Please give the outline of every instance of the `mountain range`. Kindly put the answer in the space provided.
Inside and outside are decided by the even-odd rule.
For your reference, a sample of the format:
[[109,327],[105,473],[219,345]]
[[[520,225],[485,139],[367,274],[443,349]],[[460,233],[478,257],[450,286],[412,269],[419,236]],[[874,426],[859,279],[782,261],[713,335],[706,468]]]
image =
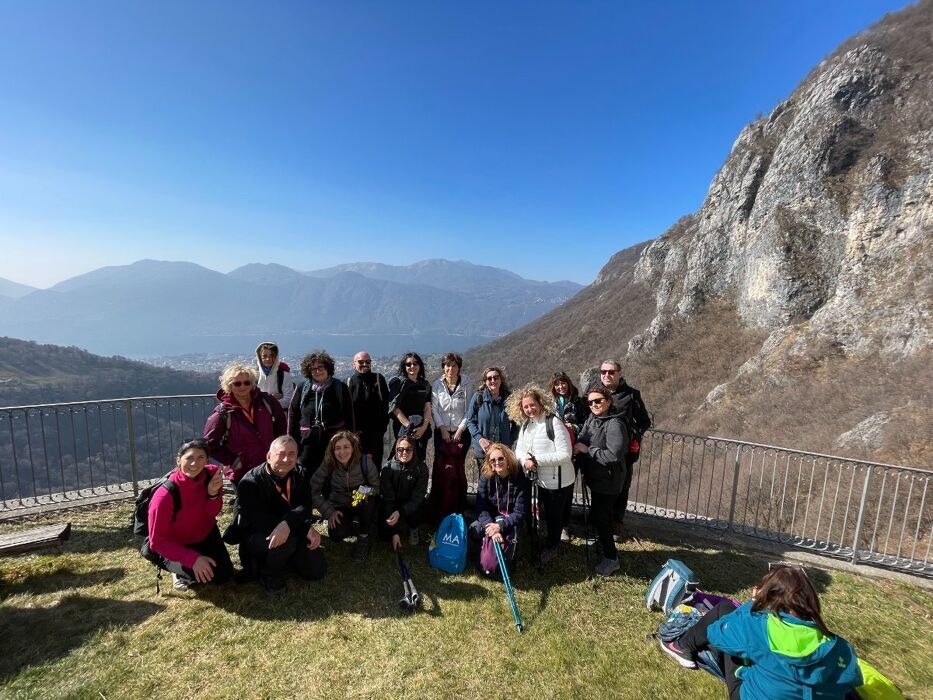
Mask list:
[[16,298],[6,298],[0,306],[0,334],[50,343],[76,345],[98,353],[154,356],[206,351],[233,352],[250,350],[258,341],[271,338],[294,354],[321,345],[338,354],[353,354],[364,336],[367,349],[374,354],[396,353],[412,347],[428,352],[467,348],[514,329],[552,309],[573,296],[582,286],[570,281],[546,282],[527,280],[507,271],[460,261],[426,260],[407,267],[360,263],[304,273],[276,264],[249,264],[225,274],[191,263],[144,260],[129,265],[105,267],[74,277],[45,290],[35,290]]
[[468,369],[475,373],[485,365],[500,364],[515,383],[547,379],[553,369],[581,373],[608,356],[622,359],[628,381],[641,389],[658,425],[671,428],[930,467],[933,443],[933,111],[933,0],[922,0],[848,40],[811,71],[787,99],[741,131],[698,211],[681,219],[655,241],[616,252],[592,283],[568,302],[526,326],[468,354]]

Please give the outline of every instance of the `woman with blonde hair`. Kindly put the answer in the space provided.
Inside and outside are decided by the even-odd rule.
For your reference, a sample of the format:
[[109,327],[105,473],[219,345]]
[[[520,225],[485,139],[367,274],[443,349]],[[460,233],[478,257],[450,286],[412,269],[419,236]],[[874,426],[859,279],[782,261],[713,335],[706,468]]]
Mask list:
[[218,404],[207,420],[204,429],[204,437],[207,442],[209,456],[223,465],[224,476],[236,484],[247,471],[264,462],[272,440],[286,432],[286,416],[278,400],[257,388],[258,372],[255,366],[237,361],[226,366],[219,378],[220,388],[216,395]]
[[525,516],[528,483],[512,450],[500,443],[490,443],[486,448],[477,487],[476,502],[477,519],[471,524],[469,530],[473,539],[480,542],[479,565],[484,574],[498,574],[498,567],[492,544],[492,540],[500,544],[507,565],[511,571],[514,564],[519,528]]
[[351,431],[343,430],[333,435],[326,446],[322,466],[315,471],[311,480],[312,504],[327,521],[329,538],[337,543],[352,534],[354,520],[358,521],[357,541],[354,547],[352,557],[357,562],[365,561],[368,557],[370,548],[370,536],[374,531],[378,509],[377,502],[380,490],[379,471],[362,452],[358,436]]
[[515,453],[528,478],[539,487],[537,492],[543,518],[547,529],[544,547],[540,554],[541,564],[547,563],[556,557],[561,539],[565,503],[572,498],[575,476],[572,460],[570,435],[564,424],[554,413],[551,399],[538,385],[530,384],[508,397],[507,410],[513,422],[520,425]]

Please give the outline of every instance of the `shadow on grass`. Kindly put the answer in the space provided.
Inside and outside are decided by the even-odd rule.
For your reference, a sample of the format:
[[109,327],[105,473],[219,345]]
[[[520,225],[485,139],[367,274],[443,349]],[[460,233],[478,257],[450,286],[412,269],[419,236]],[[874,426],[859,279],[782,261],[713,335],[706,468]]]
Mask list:
[[135,537],[129,525],[123,526],[96,526],[90,527],[83,524],[76,524],[73,529],[72,539],[65,545],[66,551],[83,554],[113,551],[128,548],[138,551],[142,543],[142,538]]
[[[396,618],[408,615],[399,605],[403,589],[396,558],[385,543],[376,543],[368,560],[362,564],[351,561],[349,544],[324,543],[328,572],[323,581],[311,582],[302,580],[291,573],[287,578],[287,591],[279,597],[270,598],[256,581],[240,585],[230,584],[218,588],[208,587],[198,592],[198,596],[231,613],[251,619],[301,622],[319,620],[335,615],[354,614],[371,619]],[[432,568],[427,564],[425,548],[406,548],[404,553],[415,585],[423,600],[423,607],[419,614],[435,617],[443,617],[445,601],[464,601],[488,595],[482,585],[467,580],[466,575],[455,577]]]
[[109,568],[85,572],[77,572],[68,565],[49,571],[32,574],[12,584],[3,586],[0,590],[0,599],[21,594],[42,594],[70,588],[82,588],[99,585],[113,583],[123,578],[127,572],[122,568]]
[[117,601],[103,598],[87,597],[78,594],[61,599],[56,605],[40,608],[14,608],[6,606],[0,619],[0,634],[4,649],[0,657],[0,682],[14,675],[24,668],[54,661],[80,646],[97,631],[117,626],[138,625],[152,615],[162,610],[164,606],[144,601]]

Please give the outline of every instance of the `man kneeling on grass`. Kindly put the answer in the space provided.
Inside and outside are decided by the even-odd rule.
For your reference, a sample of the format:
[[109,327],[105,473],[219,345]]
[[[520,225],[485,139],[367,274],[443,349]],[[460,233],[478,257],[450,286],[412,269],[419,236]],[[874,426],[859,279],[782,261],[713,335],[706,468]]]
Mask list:
[[301,465],[297,464],[298,446],[294,439],[286,435],[274,440],[270,446],[266,462],[250,470],[238,484],[239,530],[253,557],[253,566],[266,592],[273,596],[284,591],[286,570],[290,565],[304,580],[319,580],[326,574],[326,563],[320,547],[320,535],[312,526],[312,504],[309,472]]

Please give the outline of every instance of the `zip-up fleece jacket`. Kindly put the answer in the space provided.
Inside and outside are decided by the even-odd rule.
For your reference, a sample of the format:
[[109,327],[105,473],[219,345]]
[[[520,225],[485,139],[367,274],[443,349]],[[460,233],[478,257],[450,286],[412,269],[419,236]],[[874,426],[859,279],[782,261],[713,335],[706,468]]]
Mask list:
[[428,468],[425,463],[416,457],[404,464],[395,458],[391,459],[379,473],[379,481],[381,493],[383,512],[388,515],[397,510],[408,516],[413,516],[425,503],[428,485]]
[[[251,395],[252,422],[247,418],[233,395],[220,390],[215,394],[219,403],[205,423],[204,436],[208,443],[209,457],[224,465],[224,475],[236,484],[246,472],[265,461],[269,446],[274,439],[284,434],[286,430],[286,416],[279,402],[273,397],[254,388]],[[227,431],[227,414],[230,414],[230,427]]]
[[[367,467],[367,473],[364,479],[361,463],[357,462],[349,465],[346,469],[338,465],[331,471],[325,462],[316,470],[311,481],[312,500],[314,506],[324,518],[329,518],[337,508],[352,506],[352,492],[364,484],[369,486],[373,489],[368,498],[372,499],[377,498],[380,492],[380,476],[375,464],[369,463]],[[323,490],[327,479],[330,479],[330,492],[328,498],[324,498]],[[367,459],[364,454],[361,459]]]
[[189,546],[203,541],[216,525],[216,519],[222,507],[222,497],[208,498],[206,485],[220,467],[208,464],[194,481],[177,468],[168,478],[177,485],[181,506],[173,518],[174,505],[172,494],[164,488],[156,489],[151,498],[148,511],[149,539],[149,548],[169,561],[176,561],[191,569],[200,554]]
[[[547,489],[565,488],[574,484],[575,476],[571,456],[570,438],[567,428],[559,418],[553,414],[546,416],[541,414],[535,419],[528,419],[521,427],[516,444],[515,455],[523,465],[529,454],[534,455],[538,465],[538,485]],[[547,435],[546,420],[551,420],[554,433],[553,442]]]
[[818,630],[813,622],[798,619],[789,615],[762,611],[753,613],[751,601],[709,625],[707,632],[708,643],[724,653],[750,661],[751,665],[737,669],[736,674],[741,679],[740,696],[743,700],[784,700],[845,698],[846,693],[863,683],[855,652],[850,644],[842,637],[827,637]]
[[587,485],[596,493],[616,495],[621,492],[626,465],[625,460],[629,445],[629,437],[622,418],[614,414],[605,414],[598,416],[592,414],[586,419],[577,441],[589,447],[588,459],[583,460],[583,469]]
[[[298,463],[283,479],[279,479],[271,473],[268,463],[264,462],[244,475],[237,487],[238,527],[245,537],[255,534],[268,535],[284,520],[294,535],[305,537],[310,526],[312,514],[310,478],[304,467]],[[283,493],[291,495],[288,501],[283,497]]]
[[[528,481],[520,468],[517,473],[504,479],[495,474],[487,478],[481,474],[477,487],[476,502],[477,520],[483,529],[492,522],[499,522],[503,536],[511,534],[524,518],[526,505],[526,493],[529,489]],[[508,510],[506,515],[501,514],[501,510]]]

